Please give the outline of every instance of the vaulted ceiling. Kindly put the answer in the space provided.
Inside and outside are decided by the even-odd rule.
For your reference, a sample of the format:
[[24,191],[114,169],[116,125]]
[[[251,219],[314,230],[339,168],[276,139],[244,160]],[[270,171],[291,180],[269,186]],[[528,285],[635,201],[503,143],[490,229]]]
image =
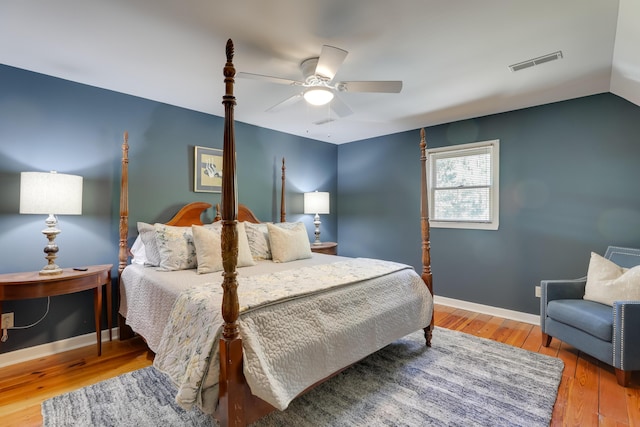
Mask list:
[[[339,92],[336,96],[354,112],[341,118],[327,106],[314,108],[301,101],[278,111],[264,111],[301,91],[300,87],[247,79],[236,79],[236,120],[275,130],[338,144],[438,124],[610,91],[640,106],[640,2],[633,0],[489,0],[479,1],[449,0],[232,0],[109,0],[0,0],[0,63],[106,89],[222,116],[224,48],[227,38],[234,40],[236,70],[302,81],[301,60],[319,55],[323,45],[336,46],[349,52],[333,81],[370,80],[403,80],[400,94]],[[563,58],[514,72],[508,66],[561,50]]]

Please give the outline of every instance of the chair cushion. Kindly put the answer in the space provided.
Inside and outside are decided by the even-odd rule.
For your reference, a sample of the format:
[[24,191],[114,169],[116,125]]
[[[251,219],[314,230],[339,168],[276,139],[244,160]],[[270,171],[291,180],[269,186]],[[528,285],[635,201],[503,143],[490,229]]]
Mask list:
[[613,310],[610,306],[591,301],[576,299],[562,299],[558,300],[550,301],[547,306],[547,316],[557,321],[576,328],[602,340],[612,342],[613,320]]

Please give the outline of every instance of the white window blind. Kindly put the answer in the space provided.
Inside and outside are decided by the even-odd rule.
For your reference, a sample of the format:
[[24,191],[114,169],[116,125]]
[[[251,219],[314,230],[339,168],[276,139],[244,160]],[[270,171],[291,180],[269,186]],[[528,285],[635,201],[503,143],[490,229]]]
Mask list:
[[432,227],[464,228],[498,229],[498,153],[499,141],[489,141],[428,150],[429,164],[429,193],[430,221]]

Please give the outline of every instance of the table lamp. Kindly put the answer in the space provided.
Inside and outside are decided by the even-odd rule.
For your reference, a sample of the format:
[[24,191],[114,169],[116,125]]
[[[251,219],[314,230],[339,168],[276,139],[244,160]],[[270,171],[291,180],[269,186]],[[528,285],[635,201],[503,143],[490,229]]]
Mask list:
[[49,215],[45,221],[47,228],[41,232],[48,238],[48,243],[44,250],[48,262],[39,273],[43,275],[53,275],[62,273],[62,269],[54,263],[59,249],[55,242],[55,238],[61,232],[57,227],[57,219],[55,215],[80,215],[82,211],[82,197],[83,177],[74,175],[62,174],[51,172],[22,172],[20,184],[20,214],[44,214]]
[[315,214],[314,218],[315,232],[315,240],[312,244],[317,245],[321,244],[320,237],[320,230],[319,228],[321,223],[319,214],[330,214],[330,196],[328,192],[320,192],[316,191],[312,192],[304,193],[304,214]]

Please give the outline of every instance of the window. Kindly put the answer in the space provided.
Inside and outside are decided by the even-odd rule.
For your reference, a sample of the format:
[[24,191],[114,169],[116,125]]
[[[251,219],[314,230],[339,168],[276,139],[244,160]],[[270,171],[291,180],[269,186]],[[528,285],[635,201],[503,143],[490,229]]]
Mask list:
[[429,217],[431,227],[450,228],[463,228],[497,230],[499,222],[499,140],[495,140],[431,149],[427,150],[428,159]]

